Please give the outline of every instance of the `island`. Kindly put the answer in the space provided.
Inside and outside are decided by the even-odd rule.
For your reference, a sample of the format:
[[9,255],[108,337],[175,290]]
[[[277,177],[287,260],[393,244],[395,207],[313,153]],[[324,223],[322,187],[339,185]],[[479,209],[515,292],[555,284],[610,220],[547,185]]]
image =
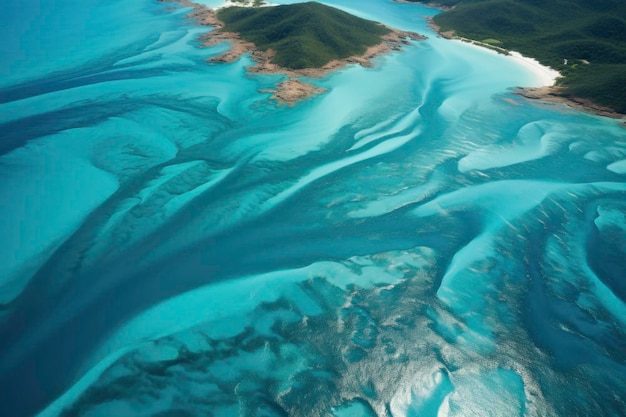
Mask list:
[[201,38],[205,45],[211,46],[227,41],[232,47],[224,54],[211,58],[211,62],[232,62],[249,53],[256,64],[248,71],[260,73],[283,73],[288,78],[271,91],[273,100],[290,105],[326,90],[302,80],[303,77],[316,78],[350,64],[359,64],[366,67],[372,66],[372,59],[382,54],[400,50],[412,40],[426,39],[420,34],[390,28],[380,23],[360,18],[333,7],[314,2],[262,7],[262,1],[253,0],[250,5],[225,7],[216,11],[205,6],[185,0],[175,0],[183,5],[195,9],[188,15],[203,25],[208,25],[215,28]]
[[442,36],[470,39],[501,52],[515,51],[538,60],[541,64],[557,70],[561,75],[555,86],[534,89],[522,88],[519,93],[529,98],[558,101],[598,114],[620,118],[626,115],[626,2],[621,0],[439,0],[433,4],[431,0],[400,0],[404,2],[421,3],[443,7],[444,11],[432,19],[434,26]]

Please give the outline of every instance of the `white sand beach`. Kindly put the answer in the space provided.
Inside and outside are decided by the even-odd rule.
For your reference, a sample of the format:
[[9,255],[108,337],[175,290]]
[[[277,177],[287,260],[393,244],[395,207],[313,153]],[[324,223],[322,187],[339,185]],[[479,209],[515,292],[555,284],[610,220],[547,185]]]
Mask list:
[[555,85],[556,81],[561,75],[559,72],[538,62],[536,59],[523,56],[519,52],[511,51],[508,56],[510,58],[523,65],[534,72],[537,78],[538,85],[532,87],[551,86]]
[[495,54],[499,54],[523,66],[531,71],[534,75],[535,79],[532,85],[527,85],[523,87],[547,87],[554,86],[557,80],[561,75],[559,72],[549,67],[540,64],[536,59],[523,56],[521,53],[514,51],[508,51],[509,54],[501,53],[480,42],[462,38],[453,38],[449,40],[460,42],[466,45],[472,46]]

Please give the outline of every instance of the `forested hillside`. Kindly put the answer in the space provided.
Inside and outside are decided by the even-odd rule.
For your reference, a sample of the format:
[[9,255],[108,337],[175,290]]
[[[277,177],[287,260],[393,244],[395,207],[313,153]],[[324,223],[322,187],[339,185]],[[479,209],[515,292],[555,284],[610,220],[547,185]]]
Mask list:
[[296,69],[321,67],[332,60],[363,54],[369,46],[376,45],[382,41],[381,36],[391,31],[379,23],[362,19],[337,9],[314,2],[259,8],[231,7],[219,10],[217,17],[225,23],[224,31],[239,33],[242,38],[253,43],[260,49],[264,51],[271,49],[276,53],[272,62],[286,68]]
[[[454,30],[457,35],[489,43],[536,58],[542,63],[558,70],[565,77],[558,82],[564,87],[564,94],[590,99],[598,104],[610,107],[626,114],[626,1],[622,0],[440,0],[442,5],[455,7],[436,16],[433,21],[444,31]],[[411,0],[417,2],[429,2],[426,0]]]

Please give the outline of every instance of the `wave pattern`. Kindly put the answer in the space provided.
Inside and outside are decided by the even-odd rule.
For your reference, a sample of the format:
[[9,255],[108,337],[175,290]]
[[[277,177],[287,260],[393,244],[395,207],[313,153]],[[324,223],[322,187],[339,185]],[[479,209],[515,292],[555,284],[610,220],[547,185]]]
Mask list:
[[[559,108],[533,106],[505,90],[528,75],[505,59],[433,37],[380,60],[374,69],[351,67],[315,82],[330,92],[292,107],[276,106],[264,92],[282,77],[246,75],[247,57],[233,64],[209,64],[204,60],[228,47],[197,48],[199,29],[184,19],[184,12],[146,1],[135,1],[137,31],[124,49],[112,49],[94,35],[93,48],[78,68],[42,74],[1,87],[0,202],[3,247],[0,286],[0,384],[7,400],[0,405],[3,416],[265,416],[521,416],[620,415],[626,408],[626,269],[626,185],[620,165],[626,157],[625,132],[617,123]],[[427,31],[423,17],[432,9],[370,0],[359,6],[360,13],[413,30]],[[147,29],[160,23],[158,37]]]

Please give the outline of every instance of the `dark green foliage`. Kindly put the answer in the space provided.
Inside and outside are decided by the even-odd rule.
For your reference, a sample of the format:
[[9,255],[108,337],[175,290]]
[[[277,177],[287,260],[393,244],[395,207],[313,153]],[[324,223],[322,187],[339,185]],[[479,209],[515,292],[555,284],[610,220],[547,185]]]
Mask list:
[[367,47],[380,43],[382,35],[389,33],[389,29],[377,23],[359,18],[337,9],[314,2],[262,8],[250,8],[232,7],[220,10],[217,16],[225,25],[224,30],[239,33],[243,39],[250,41],[263,51],[270,49],[276,52],[272,62],[286,68],[294,69],[319,68],[330,61],[364,53]]
[[610,16],[601,16],[592,23],[587,26],[586,29],[587,33],[593,37],[620,42],[624,42],[626,35],[626,23],[624,20]]
[[612,108],[621,113],[626,114],[626,64],[599,64],[593,65],[579,65],[564,72],[565,79],[560,83],[566,87],[569,94],[579,97],[591,98],[596,102]]
[[[578,60],[586,60],[598,64],[606,64],[624,62],[626,63],[626,55],[611,44],[592,40],[576,40],[557,43],[550,49],[561,57],[565,57],[574,58]],[[574,61],[571,65],[576,65]]]
[[[457,5],[454,9],[437,15],[434,20],[444,31],[453,30],[460,36],[478,40],[491,39],[499,40],[503,48],[518,51],[560,71],[566,77],[561,82],[568,94],[590,99],[596,103],[611,107],[621,112],[626,112],[626,1],[622,0],[446,0],[440,3],[447,5]],[[428,4],[429,0],[414,0]]]

